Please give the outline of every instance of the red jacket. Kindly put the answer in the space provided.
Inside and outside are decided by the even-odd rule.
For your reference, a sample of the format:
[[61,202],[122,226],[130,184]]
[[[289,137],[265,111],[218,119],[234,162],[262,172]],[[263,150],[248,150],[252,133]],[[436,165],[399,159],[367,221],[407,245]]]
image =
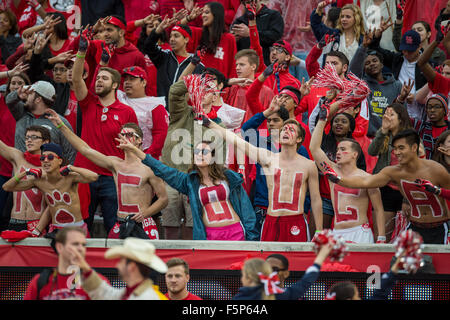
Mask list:
[[[9,110],[5,102],[5,98],[2,96],[0,99],[0,122],[2,125],[2,130],[0,130],[0,140],[8,146],[14,147],[14,144],[16,121]],[[0,176],[10,177],[12,174],[12,167],[11,163],[7,161],[7,160],[0,156]]]

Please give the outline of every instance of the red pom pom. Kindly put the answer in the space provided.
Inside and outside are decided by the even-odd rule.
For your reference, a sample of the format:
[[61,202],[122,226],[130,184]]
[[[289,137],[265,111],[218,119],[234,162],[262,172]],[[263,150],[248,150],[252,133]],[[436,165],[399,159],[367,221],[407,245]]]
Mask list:
[[330,243],[334,246],[329,256],[330,261],[337,261],[341,262],[347,254],[347,248],[345,240],[341,237],[334,237],[330,229],[326,229],[316,234],[312,240],[316,254],[318,253],[323,245]]
[[423,241],[422,237],[418,233],[411,230],[404,230],[399,236],[394,243],[396,247],[396,253],[395,255],[398,259],[400,256],[400,263],[399,267],[404,270],[410,273],[415,272],[423,265],[423,258],[422,253]]

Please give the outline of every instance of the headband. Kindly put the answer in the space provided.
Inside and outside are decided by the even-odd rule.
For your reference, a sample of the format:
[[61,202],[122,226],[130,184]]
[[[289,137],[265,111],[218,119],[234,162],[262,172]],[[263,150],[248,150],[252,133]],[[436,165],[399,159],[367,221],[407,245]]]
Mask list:
[[172,31],[176,31],[180,33],[186,38],[191,39],[191,37],[188,32],[181,27],[177,25],[172,28]]
[[288,89],[284,89],[279,93],[281,94],[285,94],[291,97],[294,101],[297,106],[299,103],[299,99],[297,95],[292,91]]
[[126,30],[126,27],[121,20],[115,17],[113,17],[111,16],[107,23],[114,25],[120,28],[121,29]]

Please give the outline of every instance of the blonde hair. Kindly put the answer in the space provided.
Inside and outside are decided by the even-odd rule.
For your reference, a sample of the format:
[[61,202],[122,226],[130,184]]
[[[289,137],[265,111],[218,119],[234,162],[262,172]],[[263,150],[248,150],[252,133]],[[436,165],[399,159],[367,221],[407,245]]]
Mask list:
[[[262,259],[258,258],[253,258],[246,261],[243,266],[242,273],[251,281],[256,284],[262,284],[259,277],[258,272],[268,276],[273,272],[272,268],[269,263]],[[263,288],[261,294],[263,300],[275,300],[275,296],[271,295],[267,296]]]
[[[364,35],[365,31],[364,21],[363,16],[361,10],[357,5],[351,4],[347,4],[341,8],[341,12],[337,23],[337,29],[338,29],[342,32],[344,31],[341,22],[342,11],[346,9],[352,10],[355,22],[354,23],[353,30],[356,36]],[[359,38],[355,40],[359,41]]]

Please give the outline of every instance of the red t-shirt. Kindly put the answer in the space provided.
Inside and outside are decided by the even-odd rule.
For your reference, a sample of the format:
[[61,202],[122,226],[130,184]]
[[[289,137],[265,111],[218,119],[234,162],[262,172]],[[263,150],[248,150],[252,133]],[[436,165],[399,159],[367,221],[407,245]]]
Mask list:
[[[115,138],[117,138],[122,126],[127,123],[131,122],[139,124],[134,110],[130,107],[116,100],[112,105],[106,107],[102,105],[97,95],[89,92],[85,98],[79,103],[82,113],[82,120],[83,126],[81,134],[81,138],[92,148],[108,156],[116,156],[123,159],[124,155],[123,151],[118,148]],[[79,153],[77,153],[76,159],[74,165],[79,167],[86,168],[101,175],[112,176],[111,172],[96,165]]]
[[[187,294],[186,298],[182,299],[183,300],[203,300],[203,299],[189,292],[188,291],[188,296]],[[165,296],[170,300],[171,300],[169,296],[169,293],[166,293]]]
[[445,77],[440,74],[436,72],[436,74],[435,78],[433,82],[428,82],[429,87],[432,92],[436,94],[436,93],[440,93],[446,96],[447,96],[450,90],[450,79]]
[[446,131],[448,127],[447,126],[447,125],[442,126],[444,127],[434,127],[433,125],[432,130],[432,135],[434,139],[435,137],[435,139],[439,137],[442,133]]
[[55,280],[53,275],[50,276],[48,283],[43,286],[39,293],[39,297],[37,297],[37,283],[40,273],[34,276],[29,285],[24,296],[23,300],[62,300],[67,299],[86,300],[90,300],[88,294],[83,290],[81,286],[76,287],[72,289],[67,285],[72,283],[70,278],[74,275],[65,275],[57,274],[56,278]]
[[[214,68],[218,70],[223,73],[226,78],[231,78],[236,77],[235,62],[234,58],[237,52],[236,41],[234,36],[230,33],[223,33],[220,41],[217,47],[215,54],[210,53],[206,53],[202,60],[203,65],[208,68]],[[201,38],[202,34],[202,28],[191,27],[192,33],[192,41],[189,41],[187,48],[188,52],[194,52],[198,43]]]
[[75,94],[73,90],[71,90],[66,111],[65,112],[64,116],[69,123],[73,129],[74,132],[76,132],[77,118],[77,108],[78,102],[76,98]]

